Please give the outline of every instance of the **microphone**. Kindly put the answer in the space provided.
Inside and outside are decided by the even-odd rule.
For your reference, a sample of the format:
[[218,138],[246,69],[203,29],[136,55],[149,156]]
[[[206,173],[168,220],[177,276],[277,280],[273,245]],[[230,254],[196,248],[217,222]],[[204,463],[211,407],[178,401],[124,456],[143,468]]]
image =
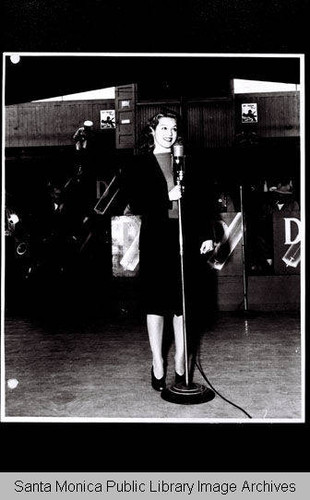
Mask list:
[[185,173],[185,164],[184,147],[182,143],[180,142],[176,142],[173,146],[173,160],[177,184],[181,184],[183,180]]

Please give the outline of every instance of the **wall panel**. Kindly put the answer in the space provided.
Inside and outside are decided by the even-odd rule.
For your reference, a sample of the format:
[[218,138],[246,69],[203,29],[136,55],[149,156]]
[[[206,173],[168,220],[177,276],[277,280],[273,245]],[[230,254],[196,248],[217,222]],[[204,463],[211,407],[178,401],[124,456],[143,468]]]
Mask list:
[[5,143],[5,147],[61,146],[73,144],[72,137],[76,129],[87,119],[94,121],[94,130],[100,130],[100,111],[107,109],[114,109],[114,99],[100,101],[69,101],[35,102],[6,106],[5,111],[5,124],[6,128]]
[[233,144],[234,131],[233,127],[234,123],[233,118],[233,100],[214,100],[198,103],[188,104],[187,110],[188,138],[189,142],[195,147],[210,148],[224,148],[229,147]]
[[[283,93],[239,94],[233,98],[189,100],[169,100],[161,102],[138,102],[135,111],[135,134],[138,138],[149,118],[164,107],[183,114],[186,128],[184,136],[187,142],[195,148],[227,148],[233,145],[235,136],[241,132],[254,131],[260,138],[282,138],[299,136],[300,109],[299,92],[281,92]],[[71,101],[26,103],[17,105],[5,106],[6,147],[58,146],[72,144],[72,136],[74,132],[87,118],[94,122],[94,129],[100,130],[100,110],[109,109],[115,109],[115,99],[100,101]],[[250,124],[241,124],[241,103],[257,102],[258,112],[258,122]]]
[[[300,98],[298,92],[284,92],[280,93],[243,94],[236,95],[235,100],[236,132],[249,129],[256,132],[258,136],[264,138],[287,137],[298,137],[300,133]],[[245,124],[241,123],[241,103],[257,103],[257,109],[258,119],[257,123]]]

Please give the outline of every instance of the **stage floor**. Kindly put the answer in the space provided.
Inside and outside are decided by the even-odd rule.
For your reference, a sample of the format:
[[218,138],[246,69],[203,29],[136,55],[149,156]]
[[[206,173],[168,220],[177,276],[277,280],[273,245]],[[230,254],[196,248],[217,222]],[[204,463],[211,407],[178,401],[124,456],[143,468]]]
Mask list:
[[[4,421],[63,421],[88,420],[92,421],[225,422],[294,422],[303,420],[302,392],[303,388],[302,343],[299,314],[290,312],[259,313],[253,314],[220,313],[211,326],[203,332],[197,359],[200,363],[207,380],[203,377],[196,364],[193,376],[193,381],[209,387],[209,382],[215,391],[215,398],[203,404],[182,405],[164,401],[158,392],[153,390],[150,383],[151,358],[145,323],[139,319],[122,318],[117,321],[95,318],[72,322],[51,318],[47,320],[7,316],[4,329],[5,351],[5,406],[2,411]],[[172,385],[174,370],[173,365],[174,347],[172,343],[168,355],[167,383]]]

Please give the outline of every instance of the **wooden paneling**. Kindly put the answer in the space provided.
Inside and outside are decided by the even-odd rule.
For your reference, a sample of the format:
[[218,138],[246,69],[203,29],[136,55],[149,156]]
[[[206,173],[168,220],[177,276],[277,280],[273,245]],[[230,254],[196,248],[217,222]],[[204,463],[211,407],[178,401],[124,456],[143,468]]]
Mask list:
[[[256,132],[259,137],[269,138],[274,137],[298,137],[300,132],[300,100],[298,92],[283,92],[281,93],[242,94],[238,94],[235,99],[236,132],[240,132],[241,130],[245,131],[249,129]],[[257,123],[251,124],[241,124],[241,103],[257,103],[257,109],[258,119]]]
[[296,275],[285,275],[280,276],[248,276],[248,299],[249,309],[265,311],[272,311],[299,310],[301,302],[301,298],[300,294],[301,288],[300,277]]
[[[235,136],[241,132],[254,131],[260,138],[275,138],[298,137],[300,124],[300,105],[298,92],[281,92],[283,93],[239,94],[235,98],[188,100],[168,100],[164,102],[139,102],[131,109],[134,128],[134,135],[138,137],[151,116],[166,107],[183,115],[186,128],[184,132],[185,138],[189,145],[195,148],[227,148],[232,146]],[[6,106],[5,111],[6,135],[6,147],[52,146],[71,145],[73,132],[87,119],[94,121],[94,129],[100,130],[100,110],[116,108],[114,99],[101,101],[84,101],[40,102]],[[241,124],[241,103],[257,102],[258,122],[253,124]],[[125,147],[133,147],[131,142]]]
[[[285,276],[248,276],[248,293],[247,295],[249,311],[299,311],[301,301],[300,292],[300,277],[296,275],[289,275]],[[217,306],[219,310],[224,311],[244,310],[243,293],[243,284],[241,276],[218,276],[216,292],[217,292]]]
[[69,145],[73,144],[72,137],[77,128],[87,119],[92,120],[94,124],[94,130],[100,130],[100,110],[114,109],[114,99],[109,100],[77,101],[67,101],[35,102],[16,105],[6,106],[5,111],[6,137],[5,147],[58,146]]
[[232,145],[234,135],[233,106],[233,100],[214,100],[198,103],[188,104],[187,113],[188,139],[192,146],[206,148],[226,148]]

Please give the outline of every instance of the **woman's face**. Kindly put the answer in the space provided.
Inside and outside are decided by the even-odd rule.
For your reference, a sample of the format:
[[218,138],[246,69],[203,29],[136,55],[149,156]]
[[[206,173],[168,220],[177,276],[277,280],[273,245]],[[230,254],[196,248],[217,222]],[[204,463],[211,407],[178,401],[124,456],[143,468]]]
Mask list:
[[165,117],[161,117],[158,124],[155,129],[152,129],[152,133],[154,138],[154,142],[155,146],[154,153],[161,152],[170,152],[171,148],[176,141],[177,137],[177,124],[175,118]]

